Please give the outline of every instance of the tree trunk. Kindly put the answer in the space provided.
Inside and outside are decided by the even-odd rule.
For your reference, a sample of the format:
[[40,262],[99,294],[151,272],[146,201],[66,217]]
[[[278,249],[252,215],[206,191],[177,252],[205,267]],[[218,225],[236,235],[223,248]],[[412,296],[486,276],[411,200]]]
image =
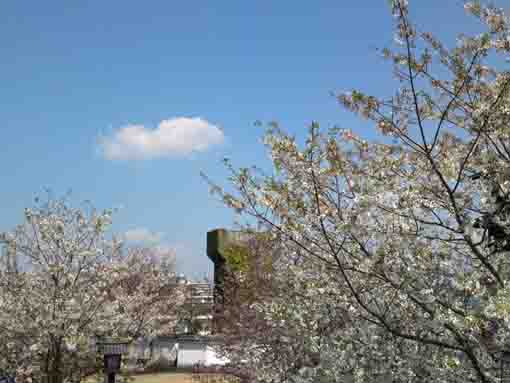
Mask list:
[[62,357],[61,346],[60,342],[56,341],[53,344],[49,353],[48,363],[46,367],[46,376],[42,379],[46,383],[63,383],[64,377],[62,371]]

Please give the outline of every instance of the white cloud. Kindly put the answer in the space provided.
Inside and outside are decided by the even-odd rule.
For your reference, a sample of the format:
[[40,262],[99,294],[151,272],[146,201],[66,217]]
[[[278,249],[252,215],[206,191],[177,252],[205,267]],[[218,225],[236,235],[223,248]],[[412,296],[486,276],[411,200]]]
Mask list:
[[207,150],[211,146],[221,144],[224,139],[223,131],[218,127],[201,118],[178,117],[161,121],[156,129],[149,129],[142,125],[129,125],[118,129],[110,136],[102,137],[100,141],[100,149],[105,158],[111,160],[134,160],[183,155]]
[[135,242],[149,244],[157,244],[161,241],[162,233],[158,233],[152,232],[145,228],[137,228],[126,231],[124,234],[124,239],[131,242]]

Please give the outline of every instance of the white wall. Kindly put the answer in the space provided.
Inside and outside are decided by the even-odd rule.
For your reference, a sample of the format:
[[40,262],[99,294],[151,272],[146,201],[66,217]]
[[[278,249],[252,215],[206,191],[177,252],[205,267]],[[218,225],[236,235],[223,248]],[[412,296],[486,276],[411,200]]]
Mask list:
[[180,342],[178,346],[177,361],[177,368],[187,367],[191,367],[196,364],[206,364],[206,344],[199,342]]
[[[177,368],[188,367],[192,367],[193,365],[200,364],[207,366],[218,365],[223,365],[228,362],[222,359],[217,356],[214,348],[209,345],[207,341],[188,341],[184,339],[180,339],[177,344],[176,340],[158,340],[153,346],[152,360],[166,361],[171,366],[177,358]],[[129,347],[129,353],[125,358],[134,361],[139,358],[149,358],[150,354],[150,349],[149,342],[141,340]]]
[[211,346],[206,346],[206,352],[205,350],[206,360],[206,364],[207,366],[214,365],[224,365],[229,362],[228,361],[227,359],[219,357]]
[[191,367],[194,365],[199,364],[207,366],[218,365],[224,365],[227,361],[217,356],[215,350],[205,342],[190,342],[180,341],[178,346],[177,361],[177,367]]

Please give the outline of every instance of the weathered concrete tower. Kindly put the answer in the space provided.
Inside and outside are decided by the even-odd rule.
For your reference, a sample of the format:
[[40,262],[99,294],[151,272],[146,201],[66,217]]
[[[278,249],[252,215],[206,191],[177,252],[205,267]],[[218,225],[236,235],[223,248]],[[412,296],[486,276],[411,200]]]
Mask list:
[[215,229],[207,232],[207,255],[214,265],[214,302],[217,306],[223,304],[224,300],[224,283],[226,268],[225,258],[223,254],[228,245],[229,237],[229,232],[224,229]]
[[226,261],[225,254],[231,246],[240,244],[250,238],[250,234],[239,231],[231,231],[221,228],[207,232],[207,255],[214,264],[214,307],[213,328],[218,329],[217,319],[222,317],[222,311],[225,300],[226,294],[236,294],[236,291],[226,291],[230,289],[226,284],[230,272]]

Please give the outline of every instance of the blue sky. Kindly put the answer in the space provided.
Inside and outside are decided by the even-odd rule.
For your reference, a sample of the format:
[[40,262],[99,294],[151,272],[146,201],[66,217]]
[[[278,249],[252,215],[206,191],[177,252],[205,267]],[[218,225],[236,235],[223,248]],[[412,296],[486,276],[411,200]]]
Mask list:
[[[391,18],[386,0],[330,1],[168,1],[56,1],[34,2],[6,0],[0,4],[0,128],[2,143],[0,154],[0,230],[10,229],[21,220],[24,207],[32,205],[33,198],[49,187],[58,197],[71,189],[73,201],[91,200],[98,208],[124,206],[115,217],[114,231],[140,237],[146,235],[176,249],[178,269],[193,277],[211,273],[211,266],[205,254],[205,236],[209,229],[232,226],[233,215],[208,195],[208,187],[199,175],[201,170],[220,183],[226,178],[221,159],[227,155],[239,166],[268,163],[260,141],[261,129],[254,127],[254,121],[277,121],[286,129],[300,136],[313,119],[325,126],[338,125],[371,137],[370,127],[339,108],[329,92],[360,88],[376,94],[391,94],[396,84],[391,80],[390,69],[376,54],[375,49],[389,45],[392,40]],[[435,31],[454,42],[454,33],[472,28],[474,24],[464,15],[460,1],[451,0],[412,1],[413,12],[421,28]]]

